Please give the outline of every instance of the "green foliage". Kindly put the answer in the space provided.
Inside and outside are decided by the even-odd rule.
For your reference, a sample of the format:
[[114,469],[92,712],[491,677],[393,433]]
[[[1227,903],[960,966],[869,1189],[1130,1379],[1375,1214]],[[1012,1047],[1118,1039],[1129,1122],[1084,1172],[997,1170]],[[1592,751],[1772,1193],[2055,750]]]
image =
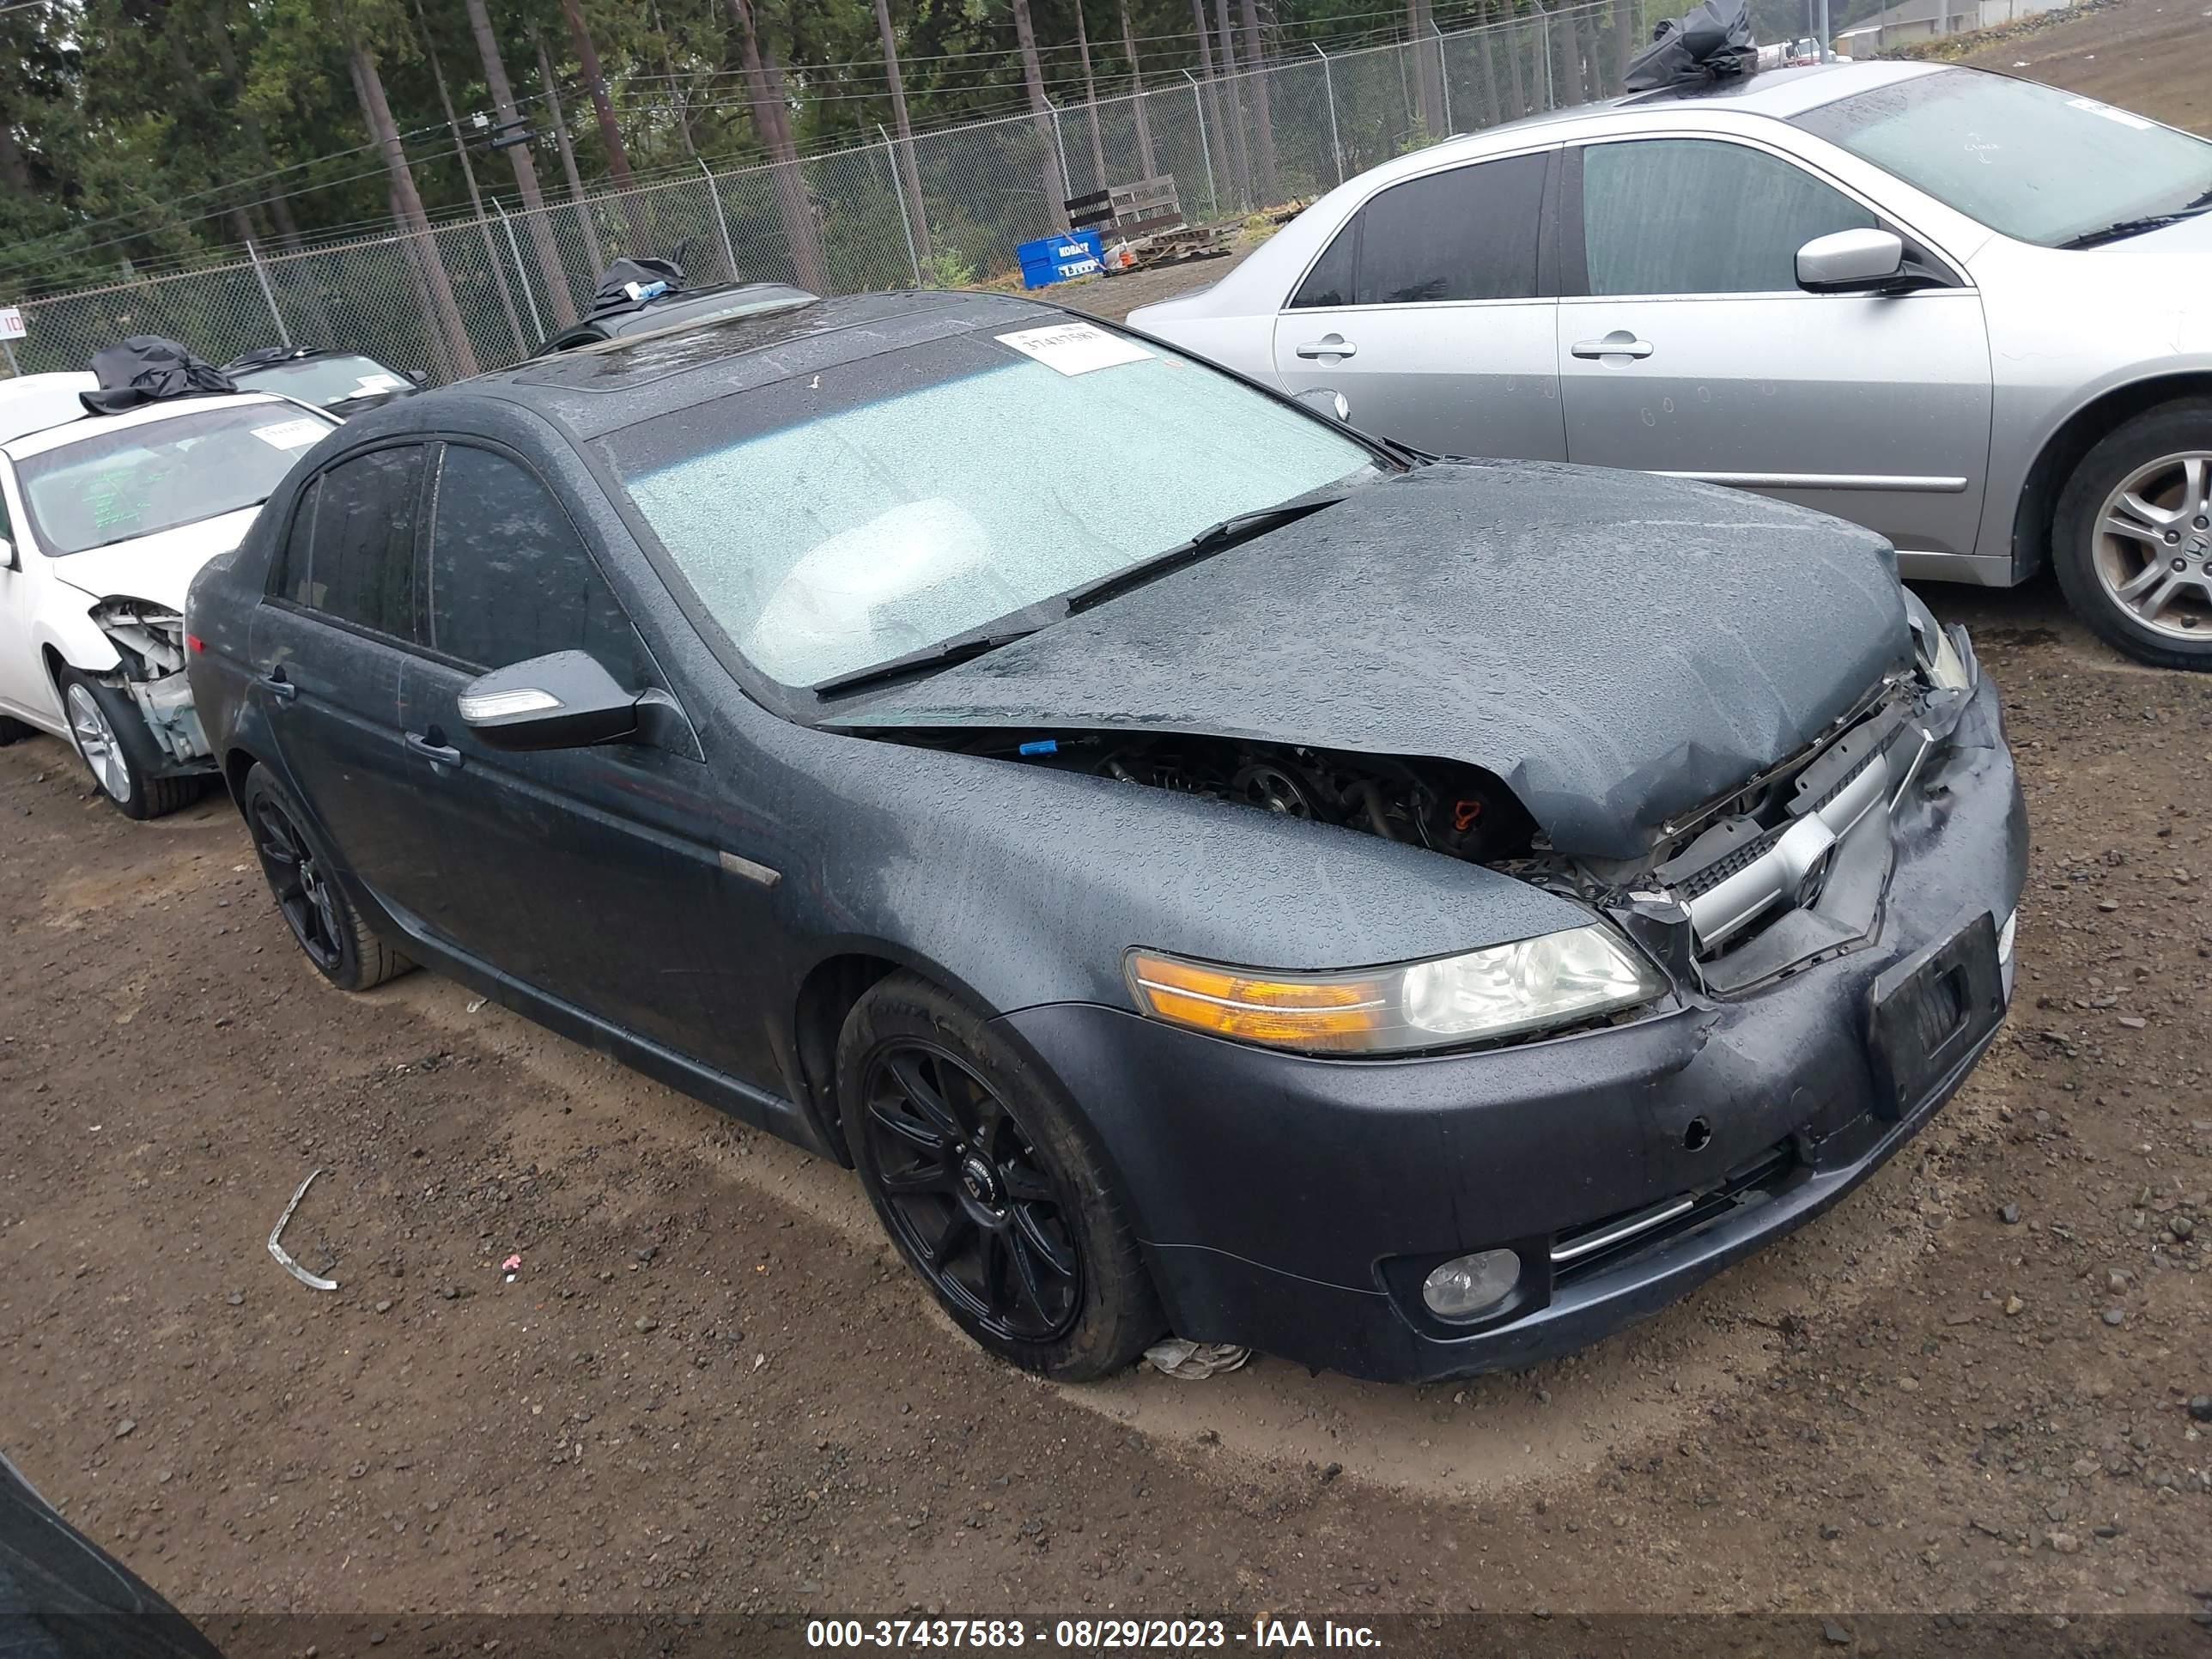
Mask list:
[[979,272],[956,248],[939,248],[921,262],[922,286],[928,288],[954,289],[970,287],[979,280]]

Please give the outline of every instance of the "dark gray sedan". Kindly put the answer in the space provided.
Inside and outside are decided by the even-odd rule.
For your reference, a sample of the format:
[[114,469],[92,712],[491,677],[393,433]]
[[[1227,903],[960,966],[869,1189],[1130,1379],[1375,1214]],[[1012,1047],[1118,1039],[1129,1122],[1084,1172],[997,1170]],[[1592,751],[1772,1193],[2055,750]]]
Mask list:
[[550,357],[363,415],[295,466],[240,550],[198,579],[187,613],[197,702],[283,915],[321,973],[356,989],[419,962],[856,1171],[896,1245],[956,1320],[994,1353],[1057,1377],[1099,1376],[1170,1328],[1377,1378],[1431,1378],[1534,1361],[1641,1316],[1834,1201],[1905,1142],[1964,1080],[2002,1018],[2027,832],[1996,700],[1966,642],[1903,592],[1886,542],[1826,517],[1698,483],[1534,463],[1447,464],[1382,444],[1151,340],[1024,300],[927,293],[825,301]]

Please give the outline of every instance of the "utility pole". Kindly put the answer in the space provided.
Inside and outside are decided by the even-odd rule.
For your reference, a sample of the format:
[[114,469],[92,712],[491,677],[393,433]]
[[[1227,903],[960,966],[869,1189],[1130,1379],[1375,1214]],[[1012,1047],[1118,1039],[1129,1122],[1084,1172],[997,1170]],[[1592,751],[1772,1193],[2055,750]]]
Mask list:
[[1132,78],[1133,102],[1143,177],[1148,179],[1158,175],[1145,92],[1127,1],[1120,0],[1119,13],[1125,49]]
[[[532,32],[540,76],[573,207],[596,274],[606,268],[607,261],[591,217],[550,58],[541,39],[534,28]],[[647,252],[641,246],[641,232],[633,225],[631,253]]]

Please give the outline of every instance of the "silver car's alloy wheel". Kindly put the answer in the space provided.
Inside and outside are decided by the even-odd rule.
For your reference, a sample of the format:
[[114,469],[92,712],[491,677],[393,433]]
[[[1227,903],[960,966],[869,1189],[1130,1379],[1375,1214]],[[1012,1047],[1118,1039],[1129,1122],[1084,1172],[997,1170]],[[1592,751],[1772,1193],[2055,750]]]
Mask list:
[[2095,521],[2093,563],[2107,597],[2132,619],[2162,635],[2200,643],[2212,638],[2212,451],[2188,451],[2154,459],[2133,471],[2109,494]]
[[70,726],[77,748],[101,787],[118,803],[128,803],[132,785],[127,758],[106,716],[88,689],[80,683],[69,686],[65,700]]

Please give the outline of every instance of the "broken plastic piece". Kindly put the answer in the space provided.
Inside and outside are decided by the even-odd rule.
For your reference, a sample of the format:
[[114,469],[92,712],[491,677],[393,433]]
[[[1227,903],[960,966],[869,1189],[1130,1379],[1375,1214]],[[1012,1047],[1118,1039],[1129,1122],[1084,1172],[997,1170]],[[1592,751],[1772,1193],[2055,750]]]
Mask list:
[[1202,1380],[1243,1367],[1250,1358],[1251,1350],[1248,1347],[1227,1344],[1200,1343],[1180,1338],[1167,1338],[1146,1351],[1144,1358],[1163,1374],[1182,1380]]
[[340,1287],[337,1282],[309,1273],[285,1251],[280,1242],[282,1233],[309,1188],[326,1170],[317,1167],[301,1184],[278,1218],[268,1238],[267,1248],[273,1258],[293,1276],[312,1289],[333,1292]]
[[1757,51],[1745,0],[1704,0],[1680,18],[1663,20],[1655,29],[1652,42],[1629,62],[1624,79],[1629,92],[1708,85],[1751,73],[1756,68]]

